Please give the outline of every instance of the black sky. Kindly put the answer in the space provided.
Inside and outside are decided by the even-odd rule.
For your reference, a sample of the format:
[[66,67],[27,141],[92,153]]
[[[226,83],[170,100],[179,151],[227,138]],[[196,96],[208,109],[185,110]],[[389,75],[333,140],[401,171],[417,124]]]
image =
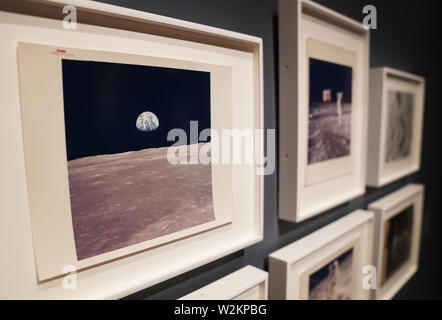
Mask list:
[[343,94],[343,102],[351,103],[352,85],[352,68],[347,66],[336,64],[312,58],[309,59],[310,69],[310,107],[314,107],[318,102],[322,102],[322,91],[326,89],[331,89],[332,101],[336,103],[336,93],[341,91]]
[[[169,146],[175,142],[167,142],[167,133],[174,128],[180,128],[185,130],[190,140],[189,125],[191,121],[199,121],[199,131],[210,127],[210,72],[205,72],[157,67],[101,62],[69,60],[63,59],[62,65],[66,137],[68,160],[89,156],[104,154],[111,154],[157,147]],[[152,132],[141,132],[136,127],[136,120],[143,111],[151,111],[159,118],[159,128]]]

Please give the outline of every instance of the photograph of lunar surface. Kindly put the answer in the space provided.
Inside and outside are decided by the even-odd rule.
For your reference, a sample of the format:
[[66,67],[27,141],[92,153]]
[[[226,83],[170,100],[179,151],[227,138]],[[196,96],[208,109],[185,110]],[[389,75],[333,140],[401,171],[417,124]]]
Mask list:
[[410,206],[390,219],[385,222],[384,229],[383,267],[382,270],[382,284],[386,282],[397,270],[407,262],[410,256],[412,238],[413,216],[413,206]]
[[[215,220],[212,196],[211,164],[170,164],[167,158],[168,147],[176,143],[167,139],[168,132],[175,128],[182,129],[190,138],[190,121],[198,121],[198,132],[210,127],[210,72],[125,64],[62,59],[62,70],[64,109],[71,210],[77,259],[81,260]],[[198,157],[198,150],[206,144],[188,140],[184,147],[189,158]],[[185,148],[191,142],[193,147]]]
[[410,155],[412,132],[413,107],[414,97],[412,93],[390,90],[388,92],[388,114],[386,142],[386,162],[390,162],[399,159],[407,157]]
[[350,155],[351,133],[352,87],[352,67],[342,65],[311,58],[309,60],[309,77],[310,81],[309,96],[308,159],[308,165]]
[[352,298],[353,253],[353,247],[309,276],[309,300],[351,300]]

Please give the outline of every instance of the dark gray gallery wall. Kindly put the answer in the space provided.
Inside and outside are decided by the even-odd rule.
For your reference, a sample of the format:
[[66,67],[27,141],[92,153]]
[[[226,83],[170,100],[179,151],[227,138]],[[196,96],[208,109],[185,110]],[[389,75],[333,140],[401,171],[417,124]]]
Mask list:
[[[324,213],[310,220],[297,224],[283,222],[277,220],[277,174],[265,177],[265,196],[264,241],[192,271],[127,297],[133,299],[176,299],[226,275],[248,264],[267,270],[268,264],[267,256],[271,252],[298,239],[359,208],[366,208],[369,203],[411,182],[423,183],[426,187],[424,216],[419,271],[398,294],[395,298],[402,299],[442,298],[442,292],[439,288],[442,283],[442,228],[441,183],[442,179],[440,155],[441,141],[442,106],[440,94],[441,50],[441,2],[437,0],[404,1],[398,0],[315,0],[319,3],[359,21],[363,19],[362,8],[369,3],[377,8],[378,18],[378,29],[371,32],[371,67],[388,66],[424,76],[427,82],[422,159],[422,169],[417,173],[379,189],[368,189],[365,195]],[[264,43],[264,101],[265,127],[278,129],[277,4],[276,0],[99,0],[107,3],[194,22],[261,37]]]

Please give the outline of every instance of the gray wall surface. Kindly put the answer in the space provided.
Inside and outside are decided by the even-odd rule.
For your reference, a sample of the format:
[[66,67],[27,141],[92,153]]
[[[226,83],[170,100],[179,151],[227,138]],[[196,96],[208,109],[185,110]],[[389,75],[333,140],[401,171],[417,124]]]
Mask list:
[[[277,172],[265,178],[265,197],[264,238],[262,242],[164,282],[129,296],[128,299],[176,299],[216,280],[248,264],[267,270],[269,253],[309,234],[358,208],[366,208],[369,203],[411,182],[425,183],[426,189],[419,271],[403,288],[395,298],[400,299],[442,298],[442,291],[438,288],[442,283],[442,260],[441,203],[441,167],[438,152],[441,145],[441,131],[440,127],[442,111],[440,93],[440,83],[441,21],[439,17],[442,2],[435,0],[407,1],[393,0],[386,1],[376,0],[371,1],[353,0],[315,0],[319,3],[359,21],[363,19],[362,8],[368,4],[376,6],[378,15],[378,29],[371,32],[370,67],[388,66],[424,76],[427,82],[422,159],[422,169],[417,173],[378,189],[368,188],[365,195],[299,224],[289,223],[278,220],[277,193]],[[265,128],[278,128],[278,59],[277,0],[99,0],[107,3],[189,21],[261,37],[264,44],[264,104]]]

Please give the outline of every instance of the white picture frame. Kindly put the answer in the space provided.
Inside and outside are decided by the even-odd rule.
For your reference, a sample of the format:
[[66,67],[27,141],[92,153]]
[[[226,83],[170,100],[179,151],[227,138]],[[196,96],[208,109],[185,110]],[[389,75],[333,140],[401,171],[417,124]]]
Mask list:
[[[318,290],[316,286],[327,286],[331,288],[325,297],[329,299],[338,299],[340,295],[336,294],[339,287],[345,287],[342,285],[336,285],[336,283],[347,283],[347,287],[343,297],[350,297],[355,300],[371,298],[371,290],[363,288],[363,279],[366,275],[363,270],[364,266],[372,264],[373,212],[357,210],[348,215],[324,227],[297,241],[274,252],[269,255],[269,299],[288,300],[308,300]],[[311,277],[324,268],[331,265],[344,266],[345,262],[340,264],[335,264],[344,254],[351,258],[351,264],[345,266],[346,274],[341,270],[335,280],[333,287],[324,283],[333,283],[331,271],[311,289]],[[351,281],[345,280],[347,274]],[[347,271],[349,266],[351,270]]]
[[[361,195],[365,192],[366,135],[369,56],[369,31],[362,24],[308,0],[280,0],[279,5],[279,94],[280,98],[279,123],[279,218],[287,221],[296,222],[302,221]],[[351,98],[348,124],[348,136],[347,151],[335,158],[330,156],[316,164],[309,159],[309,126],[311,115],[309,100],[309,62],[312,58],[322,60],[327,63],[351,68]],[[339,115],[339,126],[343,118]],[[332,96],[337,96],[338,92],[333,92]]]
[[[409,184],[396,191],[370,204],[368,209],[375,213],[375,229],[373,243],[374,248],[373,253],[373,261],[378,271],[377,288],[375,291],[374,297],[379,300],[385,300],[392,299],[418,269],[423,209],[424,193],[424,186],[419,184]],[[385,247],[388,243],[386,239],[387,232],[386,223],[403,212],[405,213],[408,208],[412,208],[411,230],[411,234],[409,242],[408,258],[404,259],[401,263],[397,263],[388,276],[384,279],[384,274],[387,274]]]
[[[367,164],[367,185],[373,187],[380,187],[419,170],[420,166],[425,92],[425,78],[388,67],[370,69],[370,88],[368,141]],[[397,95],[410,95],[410,103],[411,115],[405,117],[408,130],[404,130],[397,124],[399,134],[395,134],[392,124],[399,122],[390,117],[391,107],[391,96],[395,91]],[[402,152],[398,152],[397,148],[388,148],[386,144],[392,144],[393,147],[398,145],[403,140],[407,140],[406,146]],[[405,110],[405,105],[400,108]]]
[[[42,210],[57,210],[67,197],[57,198],[57,201],[40,201],[39,194],[44,191],[46,178],[53,179],[66,174],[65,160],[60,162],[50,152],[45,155],[53,165],[51,171],[36,171],[29,150],[41,148],[33,144],[23,134],[25,116],[21,112],[17,49],[19,42],[147,56],[162,57],[223,65],[231,67],[233,87],[242,89],[235,93],[232,99],[232,126],[238,128],[263,129],[263,98],[262,39],[255,37],[152,14],[95,2],[81,0],[68,2],[57,0],[39,2],[25,1],[4,1],[0,4],[1,64],[1,104],[8,107],[3,109],[0,126],[8,129],[8,133],[0,137],[0,145],[7,156],[2,157],[2,167],[11,169],[1,178],[0,189],[6,200],[0,203],[1,219],[0,234],[9,237],[0,246],[3,264],[0,279],[0,298],[7,299],[111,299],[121,298],[261,241],[263,237],[263,176],[257,174],[258,164],[230,165],[232,188],[224,192],[232,192],[232,220],[227,224],[132,254],[122,256],[78,270],[72,266],[61,268],[62,276],[39,281],[37,268],[35,263],[33,214]],[[67,4],[75,6],[78,21],[76,30],[64,30],[62,26],[63,8]],[[63,288],[66,279],[76,278],[77,289],[70,290]],[[40,124],[38,130],[51,130],[55,116]],[[51,143],[59,140],[65,133],[56,132],[52,136]],[[68,186],[63,184],[57,192],[67,192]],[[257,144],[262,151],[263,139]],[[51,150],[49,145],[41,150]],[[58,148],[54,153],[59,154]]]
[[180,300],[267,300],[268,282],[268,273],[255,267],[249,265],[222,278],[191,293],[180,298]]

